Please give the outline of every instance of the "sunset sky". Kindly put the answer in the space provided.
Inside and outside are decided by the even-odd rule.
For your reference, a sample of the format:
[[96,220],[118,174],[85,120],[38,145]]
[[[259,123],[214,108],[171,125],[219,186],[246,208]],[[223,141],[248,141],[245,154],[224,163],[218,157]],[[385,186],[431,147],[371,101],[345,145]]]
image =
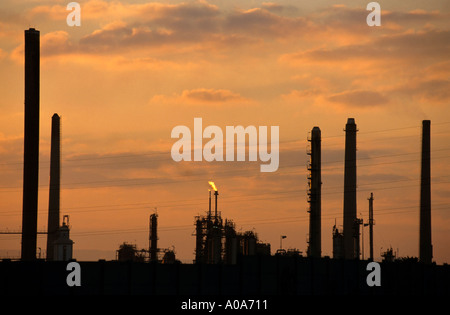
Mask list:
[[[21,231],[22,207],[24,105],[24,30],[34,26],[41,33],[40,171],[38,231],[47,231],[51,117],[55,113],[61,114],[62,132],[61,217],[69,214],[75,259],[80,260],[115,259],[116,251],[123,242],[136,244],[138,249],[148,248],[148,216],[158,209],[159,248],[174,248],[178,259],[185,263],[193,262],[195,249],[194,216],[205,213],[208,206],[208,181],[214,181],[219,191],[219,209],[223,217],[234,221],[238,231],[254,230],[262,241],[272,244],[272,254],[280,247],[280,235],[286,235],[282,246],[306,252],[309,219],[307,197],[308,135],[315,125],[322,130],[322,256],[332,256],[332,228],[335,223],[342,226],[345,123],[350,116],[355,119],[359,131],[357,136],[358,216],[368,220],[368,197],[374,193],[374,251],[376,260],[381,260],[380,253],[391,247],[402,257],[419,255],[419,210],[421,139],[421,120],[431,119],[432,228],[433,260],[440,264],[450,261],[450,2],[442,0],[381,1],[381,27],[369,27],[366,22],[368,1],[217,0],[197,1],[81,0],[81,26],[69,27],[66,22],[68,0],[1,0],[0,10],[0,230]],[[176,139],[171,138],[172,129],[181,124],[193,129],[196,116],[203,118],[203,125],[230,126],[279,126],[280,164],[276,173],[260,173],[260,162],[173,162],[170,150]],[[20,257],[21,235],[0,235],[0,257]],[[46,235],[38,235],[38,246],[45,258]],[[365,257],[369,255],[369,232],[364,229]]]

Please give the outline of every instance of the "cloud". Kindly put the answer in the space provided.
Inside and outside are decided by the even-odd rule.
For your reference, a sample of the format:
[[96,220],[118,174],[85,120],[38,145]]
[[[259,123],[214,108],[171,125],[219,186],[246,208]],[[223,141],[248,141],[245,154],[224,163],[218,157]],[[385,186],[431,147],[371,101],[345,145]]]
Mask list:
[[447,103],[450,99],[450,80],[446,79],[431,79],[429,80],[415,80],[402,85],[398,87],[393,88],[391,92],[393,94],[399,94],[416,99],[423,102],[442,103]]
[[269,11],[274,12],[282,12],[284,10],[284,6],[280,4],[271,2],[264,2],[266,3],[262,3],[261,7]]
[[159,48],[165,45],[171,45],[188,44],[197,45],[201,42],[208,41],[214,39],[212,35],[219,32],[218,24],[219,20],[219,9],[215,6],[201,1],[195,2],[176,4],[168,4],[154,3],[130,6],[126,5],[127,11],[123,16],[117,15],[115,22],[110,22],[80,39],[80,50],[86,52],[92,53],[115,52],[128,49],[131,47],[146,47]]
[[286,101],[292,101],[296,102],[309,99],[313,99],[319,97],[323,94],[323,91],[319,89],[315,88],[309,88],[311,89],[299,90],[293,90],[287,94],[285,94],[281,95],[282,99]]
[[[232,46],[252,43],[257,39],[269,38],[276,39],[289,38],[293,35],[297,36],[300,30],[306,30],[311,24],[306,21],[304,17],[287,17],[272,13],[265,9],[258,8],[247,10],[234,10],[230,12],[221,11],[217,6],[202,1],[174,4],[168,4],[154,3],[129,5],[131,4],[114,3],[106,7],[104,1],[89,1],[82,7],[82,20],[94,18],[101,11],[108,19],[97,17],[102,21],[108,21],[95,30],[84,36],[79,40],[78,50],[83,53],[113,53],[139,47],[158,49],[165,46],[182,45],[183,49],[196,48],[212,43],[222,48]],[[60,17],[63,7],[59,6],[40,6],[32,10],[33,14],[47,14],[49,18],[55,19]],[[68,12],[63,12],[65,17]]]
[[56,31],[50,33],[44,34],[41,39],[41,52],[42,56],[46,56],[64,54],[74,52],[74,49],[72,45],[69,41],[69,34],[64,31]]
[[342,61],[355,60],[371,61],[376,60],[389,60],[395,62],[417,60],[427,60],[434,58],[445,60],[450,53],[450,31],[444,30],[428,30],[417,32],[407,32],[400,34],[382,36],[372,41],[358,45],[346,45],[333,48],[321,48],[297,52],[297,53],[283,55],[282,60],[295,62],[296,61],[306,61],[322,63],[325,62],[342,63]]
[[205,102],[213,102],[211,103],[220,102],[225,102],[237,100],[242,100],[243,98],[238,94],[232,92],[228,90],[219,89],[217,90],[200,88],[202,89],[186,90],[182,92],[182,97],[185,98],[196,101]]
[[327,100],[333,103],[337,103],[345,105],[351,107],[357,107],[362,108],[367,107],[371,107],[388,104],[389,100],[387,97],[378,92],[373,91],[361,90],[355,90],[353,91],[346,91],[339,93],[334,94],[328,97],[327,96]]
[[[69,40],[69,34],[64,31],[55,31],[41,35],[40,43],[41,47],[41,57],[45,58],[50,56],[67,54],[76,53],[77,49]],[[22,43],[13,50],[10,55],[11,59],[19,63],[24,63],[24,43]]]
[[420,9],[416,9],[408,12],[394,11],[384,11],[382,14],[382,19],[384,23],[393,23],[404,26],[408,26],[415,25],[416,27],[419,25],[424,25],[428,23],[434,23],[447,20],[449,18],[449,14],[447,13],[436,11],[427,11]]
[[232,104],[241,104],[245,103],[248,104],[252,101],[243,97],[239,94],[225,89],[216,89],[196,88],[198,89],[185,90],[179,95],[168,96],[164,95],[156,95],[151,99],[150,103],[174,103],[179,105],[184,104],[194,105],[211,104],[218,104],[216,105],[225,104],[229,105]]
[[301,31],[305,32],[309,30],[311,24],[303,17],[284,17],[273,13],[265,9],[257,8],[246,10],[237,10],[227,16],[224,23],[225,31],[227,32],[243,34],[251,34],[252,36],[273,37],[278,37],[278,39],[288,38],[294,35],[298,36],[302,34]]

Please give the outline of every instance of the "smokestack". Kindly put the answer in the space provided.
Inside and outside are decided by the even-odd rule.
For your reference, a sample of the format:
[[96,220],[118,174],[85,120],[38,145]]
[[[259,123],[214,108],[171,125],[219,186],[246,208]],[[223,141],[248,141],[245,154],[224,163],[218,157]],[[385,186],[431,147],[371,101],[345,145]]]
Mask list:
[[214,183],[215,182],[209,181],[209,185],[213,188],[215,192],[214,191],[215,199],[215,219],[217,219],[217,200],[218,192],[217,188]]
[[321,257],[321,183],[321,131],[319,127],[313,127],[311,134],[311,153],[310,151],[311,158],[309,185],[310,187],[309,192],[310,216],[309,239],[308,256],[313,257]]
[[158,241],[157,234],[157,215],[156,213],[150,215],[150,235],[149,240],[150,238],[150,261],[157,261],[157,251],[158,253],[157,244],[157,239]]
[[420,212],[420,237],[419,260],[424,263],[430,264],[432,260],[431,225],[431,193],[430,170],[430,120],[424,120],[422,123],[423,126],[422,131],[422,153],[421,176]]
[[60,117],[55,113],[52,117],[51,142],[50,178],[49,193],[48,227],[47,240],[47,261],[54,260],[54,243],[57,239],[57,232],[59,227],[60,211]]
[[25,102],[24,135],[24,158],[23,181],[23,203],[22,226],[22,237],[21,260],[36,260],[37,230],[38,185],[39,157],[39,121],[40,77],[40,32],[31,27],[29,30],[25,30]]
[[345,162],[344,185],[344,225],[343,229],[344,247],[344,259],[353,259],[357,258],[355,252],[359,237],[356,227],[356,215],[357,211],[356,196],[356,185],[357,181],[356,174],[356,137],[357,129],[354,118],[348,118],[345,131],[346,131],[345,150]]

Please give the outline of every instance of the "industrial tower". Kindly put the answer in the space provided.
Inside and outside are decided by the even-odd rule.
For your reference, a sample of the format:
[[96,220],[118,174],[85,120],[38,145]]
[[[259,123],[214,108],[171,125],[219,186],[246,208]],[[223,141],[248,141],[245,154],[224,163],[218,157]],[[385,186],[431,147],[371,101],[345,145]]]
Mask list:
[[29,30],[25,30],[25,100],[24,135],[24,157],[23,180],[23,203],[21,260],[36,260],[38,201],[38,183],[39,161],[39,127],[40,105],[40,32],[31,27]]
[[307,253],[309,257],[321,257],[321,184],[322,186],[321,177],[321,131],[319,127],[314,127],[311,132],[311,139],[307,140],[311,142],[311,151],[308,153],[311,157],[308,169],[310,173],[308,177],[309,183],[308,201],[310,206],[309,209],[310,219],[308,248]]
[[356,172],[356,139],[357,127],[354,118],[348,118],[345,131],[346,132],[345,145],[345,159],[344,182],[344,203],[343,220],[344,224],[343,228],[344,256],[345,259],[353,259],[358,258],[359,236],[359,224],[356,215],[357,211],[356,186],[357,181]]
[[55,242],[58,237],[57,233],[60,226],[60,117],[55,113],[52,117],[51,140],[50,180],[49,189],[48,227],[47,238],[47,254],[46,258],[49,262],[54,259],[54,250]]
[[421,172],[421,182],[420,205],[420,229],[419,260],[424,263],[429,264],[432,262],[432,253],[431,230],[431,193],[430,170],[430,120],[423,120],[422,125],[422,149]]
[[158,250],[157,243],[158,239],[157,234],[157,220],[158,214],[154,213],[150,215],[149,230],[149,245],[150,261],[154,261],[157,262],[158,260]]

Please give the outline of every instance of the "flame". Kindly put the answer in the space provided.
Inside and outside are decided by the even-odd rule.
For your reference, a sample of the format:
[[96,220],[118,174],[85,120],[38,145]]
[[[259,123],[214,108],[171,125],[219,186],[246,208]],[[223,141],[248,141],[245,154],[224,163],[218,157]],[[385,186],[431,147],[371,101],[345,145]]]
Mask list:
[[214,183],[215,182],[210,181],[208,182],[210,186],[215,190],[213,191],[217,191],[217,189]]

